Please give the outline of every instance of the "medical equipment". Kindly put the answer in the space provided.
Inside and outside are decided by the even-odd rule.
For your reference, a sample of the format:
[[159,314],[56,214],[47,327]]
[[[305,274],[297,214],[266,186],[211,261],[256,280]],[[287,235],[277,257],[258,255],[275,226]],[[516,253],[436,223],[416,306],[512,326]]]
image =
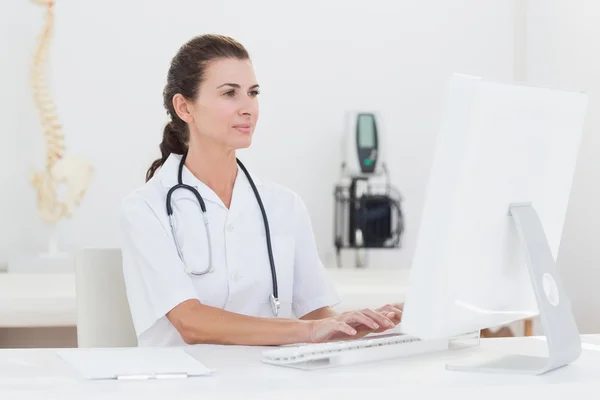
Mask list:
[[[166,207],[168,216],[177,251],[186,269],[186,273],[197,276],[206,274],[212,270],[211,242],[205,204],[199,192],[193,187],[183,183],[182,179],[183,169],[187,155],[187,152],[182,155],[178,170],[178,184],[172,187],[168,192],[166,198]],[[197,199],[202,212],[206,235],[208,244],[207,249],[208,267],[201,271],[197,271],[186,265],[176,236],[171,200],[172,194],[178,189],[185,189],[190,191]],[[269,297],[269,302],[273,313],[276,317],[280,309],[280,303],[278,293],[277,279],[272,250],[270,232],[266,213],[261,198],[255,185],[250,175],[245,167],[238,158],[237,163],[244,173],[248,180],[254,193],[262,214],[265,230],[266,241],[271,271],[273,292]]]
[[383,136],[377,120],[379,118],[375,112],[349,112],[346,116],[346,132],[342,139],[344,156],[343,165],[346,175],[353,176],[372,176],[379,175],[384,172],[385,164],[383,149]]
[[334,195],[335,200],[334,221],[334,241],[336,249],[337,263],[341,268],[340,251],[344,248],[356,249],[356,267],[366,267],[366,249],[373,248],[381,249],[398,248],[404,229],[404,219],[401,207],[401,197],[398,191],[391,185],[387,167],[382,149],[385,145],[383,131],[379,126],[377,114],[373,112],[349,112],[346,117],[346,131],[342,140],[343,158],[340,182],[335,186]]
[[540,315],[540,334],[547,336],[547,357],[531,357],[516,355],[489,357],[473,364],[467,360],[448,365],[449,369],[467,371],[540,374],[576,361],[581,351],[581,340],[567,294],[560,281],[556,265],[586,113],[587,96],[581,93],[497,82],[457,75],[450,80],[425,198],[402,318],[403,332],[425,340],[448,337],[507,324]]
[[310,370],[325,368],[395,359],[447,350],[450,342],[444,339],[425,341],[400,333],[388,333],[386,334],[376,334],[358,339],[312,344],[304,344],[296,346],[285,346],[270,350],[263,351],[261,360],[265,363]]

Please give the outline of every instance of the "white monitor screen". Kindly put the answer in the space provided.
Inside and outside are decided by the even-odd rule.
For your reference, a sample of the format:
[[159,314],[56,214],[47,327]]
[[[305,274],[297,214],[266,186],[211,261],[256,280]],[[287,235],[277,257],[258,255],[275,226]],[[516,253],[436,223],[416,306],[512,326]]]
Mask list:
[[508,212],[511,203],[530,203],[538,214],[553,260],[557,258],[586,111],[587,97],[582,93],[491,82],[464,77],[454,77],[450,83],[442,116],[427,187],[411,270],[411,277],[402,322],[408,333],[427,338],[462,334],[505,324],[538,312],[522,242],[515,225]]

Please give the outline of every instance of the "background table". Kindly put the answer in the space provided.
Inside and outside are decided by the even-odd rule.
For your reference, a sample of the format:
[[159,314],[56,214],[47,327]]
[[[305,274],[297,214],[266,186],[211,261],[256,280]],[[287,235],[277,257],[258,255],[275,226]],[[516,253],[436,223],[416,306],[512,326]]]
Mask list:
[[[69,273],[34,274],[8,273],[0,273],[0,347],[76,347],[76,297],[74,275]],[[350,269],[326,268],[335,284],[341,299],[341,304],[336,308],[341,311],[380,306],[386,303],[403,301],[406,292],[409,270],[363,269]]]

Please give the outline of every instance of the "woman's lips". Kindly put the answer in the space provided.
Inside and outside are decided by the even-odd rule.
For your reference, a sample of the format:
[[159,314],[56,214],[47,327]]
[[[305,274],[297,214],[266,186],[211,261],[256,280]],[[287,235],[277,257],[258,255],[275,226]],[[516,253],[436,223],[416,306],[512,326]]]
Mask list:
[[251,125],[247,124],[240,124],[232,126],[239,131],[245,133],[250,133],[252,129]]

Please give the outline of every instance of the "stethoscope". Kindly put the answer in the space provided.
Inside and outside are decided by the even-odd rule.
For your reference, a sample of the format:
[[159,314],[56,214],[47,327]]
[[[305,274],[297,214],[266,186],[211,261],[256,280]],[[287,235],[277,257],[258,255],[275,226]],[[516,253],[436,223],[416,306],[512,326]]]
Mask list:
[[[168,191],[166,199],[166,207],[173,236],[178,254],[185,266],[186,273],[197,276],[204,275],[212,270],[212,264],[211,245],[208,221],[206,214],[206,207],[203,199],[198,191],[194,187],[187,185],[182,182],[182,176],[183,168],[187,155],[186,151],[182,156],[178,170],[178,184],[174,186]],[[186,189],[194,194],[200,205],[204,222],[208,245],[208,267],[202,271],[196,271],[188,267],[185,263],[177,238],[174,227],[173,212],[171,204],[171,197],[174,191],[180,188]],[[237,163],[246,176],[251,186],[261,210],[264,223],[269,260],[271,269],[273,292],[269,297],[269,301],[273,314],[277,317],[280,307],[278,295],[277,278],[271,244],[270,231],[266,213],[261,198],[255,185],[249,173],[240,160],[236,158]]]

